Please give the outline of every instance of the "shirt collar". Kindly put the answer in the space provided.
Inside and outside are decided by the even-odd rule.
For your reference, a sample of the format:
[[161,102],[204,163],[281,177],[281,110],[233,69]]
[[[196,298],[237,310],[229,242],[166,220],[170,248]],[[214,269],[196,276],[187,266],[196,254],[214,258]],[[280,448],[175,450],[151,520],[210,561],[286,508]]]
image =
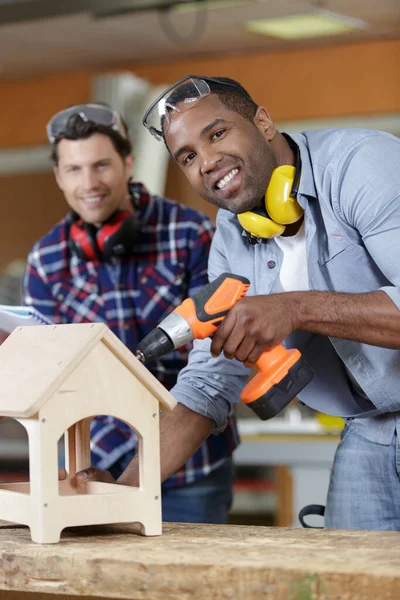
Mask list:
[[317,198],[316,190],[313,175],[313,171],[307,146],[306,146],[303,134],[294,134],[290,133],[289,136],[298,146],[300,150],[301,166],[301,175],[298,190],[298,195],[297,200],[304,210],[306,204],[304,196],[307,197]]
[[155,201],[147,189],[142,183],[138,182],[130,182],[128,188],[131,196],[133,208],[142,214],[145,212],[147,207]]

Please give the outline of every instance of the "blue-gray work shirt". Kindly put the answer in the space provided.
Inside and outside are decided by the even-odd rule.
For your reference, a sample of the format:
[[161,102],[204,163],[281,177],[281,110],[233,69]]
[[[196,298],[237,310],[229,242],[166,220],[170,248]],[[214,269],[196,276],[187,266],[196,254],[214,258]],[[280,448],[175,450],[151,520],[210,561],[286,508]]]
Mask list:
[[[364,293],[382,289],[400,309],[400,139],[382,132],[358,129],[322,130],[290,135],[299,146],[302,164],[298,200],[304,210],[308,273],[311,290],[351,293]],[[298,347],[314,371],[314,380],[298,395],[301,401],[320,412],[346,417],[357,417],[354,422],[362,435],[378,443],[390,444],[396,425],[396,411],[400,411],[400,351],[382,348],[358,342],[295,331],[283,342],[287,347]],[[181,371],[176,385],[171,391],[178,402],[216,422],[216,432],[224,428],[229,408],[240,401],[240,394],[251,372],[240,362],[210,355],[210,340],[196,341],[187,367]],[[248,295],[269,294],[278,275],[283,253],[272,238],[264,244],[250,245],[235,215],[225,210],[220,210],[217,217],[217,227],[209,260],[209,276],[210,282],[223,272],[231,272],[247,277],[251,283]],[[348,378],[343,363],[366,394],[358,395]]]

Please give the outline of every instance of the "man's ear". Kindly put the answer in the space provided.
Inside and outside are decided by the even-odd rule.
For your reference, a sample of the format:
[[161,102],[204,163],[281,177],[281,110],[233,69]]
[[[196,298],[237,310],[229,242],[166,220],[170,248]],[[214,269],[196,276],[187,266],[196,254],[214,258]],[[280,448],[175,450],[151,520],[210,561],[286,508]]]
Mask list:
[[134,159],[132,154],[130,154],[124,159],[126,175],[128,180],[132,177],[134,163]]
[[62,180],[60,176],[59,168],[56,165],[54,168],[53,166],[53,171],[58,187],[62,190],[60,191],[64,191],[64,186],[63,188]]
[[276,128],[274,123],[266,108],[262,106],[258,106],[254,119],[254,123],[261,133],[265,136],[268,141],[271,141],[275,137],[276,133]]

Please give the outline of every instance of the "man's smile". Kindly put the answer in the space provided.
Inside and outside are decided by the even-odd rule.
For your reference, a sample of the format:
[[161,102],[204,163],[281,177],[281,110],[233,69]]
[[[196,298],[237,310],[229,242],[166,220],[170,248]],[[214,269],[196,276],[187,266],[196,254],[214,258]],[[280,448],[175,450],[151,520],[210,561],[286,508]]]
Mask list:
[[104,199],[104,195],[91,195],[93,196],[89,196],[82,198],[82,200],[87,207],[91,208],[95,208],[99,207],[102,203]]
[[242,179],[242,172],[238,167],[228,168],[230,169],[221,170],[216,174],[213,177],[210,183],[210,187],[216,192],[219,197],[226,198],[230,197],[238,191],[241,185]]
[[235,175],[239,172],[239,168],[235,168],[231,170],[227,174],[218,181],[217,180],[216,187],[218,189],[224,189]]

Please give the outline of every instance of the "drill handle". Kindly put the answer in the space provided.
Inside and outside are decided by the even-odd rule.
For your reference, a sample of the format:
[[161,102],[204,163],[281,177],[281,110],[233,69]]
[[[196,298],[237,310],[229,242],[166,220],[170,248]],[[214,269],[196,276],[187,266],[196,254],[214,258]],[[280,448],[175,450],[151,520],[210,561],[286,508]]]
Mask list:
[[213,334],[231,308],[235,305],[235,303],[245,295],[250,284],[247,278],[229,273],[223,273],[192,297],[186,300],[174,310],[183,317],[191,328],[193,335],[193,339],[204,339]]
[[194,303],[197,317],[200,321],[205,322],[217,319],[222,319],[235,304],[240,299],[245,295],[250,284],[247,278],[237,275],[229,273],[223,273],[214,280],[199,291],[192,299]]

